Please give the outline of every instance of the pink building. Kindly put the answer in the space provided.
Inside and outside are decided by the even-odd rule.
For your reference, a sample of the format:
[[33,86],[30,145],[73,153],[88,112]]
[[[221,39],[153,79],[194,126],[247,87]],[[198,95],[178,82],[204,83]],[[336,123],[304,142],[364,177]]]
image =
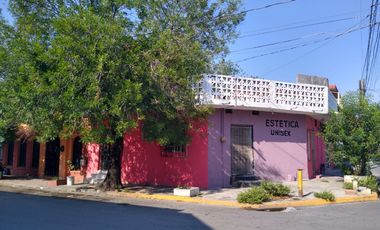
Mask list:
[[[287,83],[250,78],[214,75],[204,76],[203,81],[195,88],[198,93],[199,102],[215,108],[207,120],[194,123],[194,129],[189,134],[193,140],[186,146],[162,146],[144,141],[139,128],[127,133],[124,140],[124,151],[122,157],[122,179],[124,183],[175,186],[182,185],[197,186],[203,188],[213,188],[228,187],[238,180],[258,178],[279,181],[295,180],[297,169],[304,169],[304,179],[310,179],[322,173],[326,160],[324,143],[318,135],[321,122],[328,118],[329,111],[337,111],[337,100],[328,88],[328,79],[300,75],[297,79],[298,83]],[[95,165],[90,171],[94,173],[99,168]],[[95,150],[91,159],[98,155]]]
[[[328,118],[328,113],[337,110],[337,98],[329,91],[327,79],[300,75],[297,79],[297,83],[287,83],[253,78],[216,75],[207,75],[195,88],[200,103],[211,106],[214,110],[207,120],[194,122],[194,129],[189,131],[192,141],[186,146],[163,146],[143,140],[140,128],[126,132],[124,139],[124,150],[122,154],[122,183],[173,186],[183,185],[196,186],[203,188],[213,188],[228,187],[238,181],[258,178],[279,181],[295,180],[297,169],[304,169],[304,179],[310,179],[322,173],[326,161],[324,143],[318,134],[321,123]],[[107,150],[96,144],[91,144],[80,147],[77,139],[62,140],[64,154],[55,158],[57,169],[53,170],[59,177],[67,174],[63,161],[71,160],[76,163],[82,157],[88,162],[80,168],[82,176],[89,178],[108,166],[104,152]],[[33,168],[33,175],[45,176],[49,153],[44,144],[39,150],[39,164],[35,170],[31,165],[35,161],[32,155],[33,146],[25,150],[25,170],[19,167],[20,155],[17,145],[12,149],[12,161],[7,157],[8,145],[4,145],[3,163],[11,162],[15,164],[14,173],[21,173]]]

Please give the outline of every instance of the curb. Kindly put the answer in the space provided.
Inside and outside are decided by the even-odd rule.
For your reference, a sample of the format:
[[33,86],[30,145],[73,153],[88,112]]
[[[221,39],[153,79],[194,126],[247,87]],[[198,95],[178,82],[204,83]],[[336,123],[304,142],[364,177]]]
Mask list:
[[[121,197],[138,199],[159,200],[182,202],[197,204],[219,206],[248,209],[249,210],[273,210],[290,207],[297,207],[318,206],[338,204],[347,203],[352,203],[374,201],[378,201],[378,193],[373,193],[370,195],[353,196],[345,197],[338,197],[335,201],[331,202],[321,199],[297,200],[271,202],[260,204],[255,205],[245,204],[241,204],[235,201],[215,200],[198,197],[184,197],[171,195],[159,194],[149,194],[137,192],[119,192],[113,191],[111,192],[105,192],[105,194],[110,196],[113,198]],[[47,189],[42,189],[34,187],[24,186],[19,186],[15,187],[8,184],[4,184],[0,183],[0,186],[16,189],[24,188],[33,191],[41,192],[46,193],[56,194],[79,195],[77,194],[85,195],[94,196],[94,194],[79,193],[70,191],[50,191]],[[20,193],[30,194],[30,191],[24,191]]]
[[171,195],[155,194],[148,194],[136,192],[135,193],[119,192],[106,192],[110,195],[115,197],[120,196],[131,198],[142,199],[161,200],[183,202],[199,204],[232,207],[247,209],[260,210],[265,210],[281,208],[292,207],[296,207],[317,206],[347,203],[365,202],[372,201],[378,201],[378,197],[377,193],[372,193],[371,195],[355,196],[335,198],[337,199],[335,201],[331,202],[321,199],[300,200],[277,202],[270,202],[262,204],[255,205],[245,204],[241,204],[235,201],[231,201],[215,200],[208,199],[195,197],[196,198],[188,197],[183,197]]

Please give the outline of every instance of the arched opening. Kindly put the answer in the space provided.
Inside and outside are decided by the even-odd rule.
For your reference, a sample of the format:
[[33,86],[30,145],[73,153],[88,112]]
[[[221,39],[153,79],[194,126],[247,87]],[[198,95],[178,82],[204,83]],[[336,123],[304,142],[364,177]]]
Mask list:
[[82,153],[83,149],[83,145],[80,137],[76,137],[74,140],[73,144],[73,148],[72,163],[74,167],[74,170],[80,170],[81,166]]

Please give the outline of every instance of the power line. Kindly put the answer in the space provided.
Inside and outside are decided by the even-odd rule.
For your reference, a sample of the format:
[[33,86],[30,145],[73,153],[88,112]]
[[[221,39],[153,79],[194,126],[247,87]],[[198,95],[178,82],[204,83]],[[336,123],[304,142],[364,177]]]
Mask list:
[[308,44],[304,44],[296,46],[290,47],[292,48],[283,49],[271,52],[253,56],[236,61],[238,63],[261,57],[279,53],[296,49],[302,47],[308,46],[311,45],[325,41],[332,39],[334,39],[350,33],[363,29],[368,27],[369,25],[361,27],[354,29],[349,29],[349,30],[331,37],[327,37],[323,39],[314,41]]
[[[330,35],[333,33],[329,32],[321,32],[319,33],[315,33],[306,35],[299,37],[294,38],[280,41],[276,42],[268,43],[244,48],[230,51],[229,53],[237,53],[244,52],[250,50],[257,49],[265,47],[272,46],[285,43],[289,43],[295,41],[301,40],[306,38],[310,38],[323,35]],[[361,20],[361,22],[357,25],[354,26],[349,28],[350,29],[354,28],[356,26],[360,25],[360,23],[364,23],[362,22],[371,15],[368,14],[365,18]],[[338,35],[343,32],[339,32],[338,34],[333,34],[334,36],[337,35]]]
[[[372,0],[370,11],[370,24],[368,38],[366,53],[365,59],[363,67],[361,81],[364,86],[364,89],[362,89],[363,94],[365,94],[365,89],[369,88],[369,85],[371,85],[373,72],[378,64],[377,63],[380,39],[380,30],[379,26],[377,22],[377,8],[379,4],[379,0]],[[364,85],[363,83],[364,80]]]
[[230,16],[234,16],[248,13],[249,12],[257,11],[267,9],[275,6],[287,4],[297,1],[295,0],[286,0],[288,1],[283,1],[266,5],[261,7],[246,9],[248,10],[242,10],[242,11],[230,14],[226,14],[218,15],[212,18],[211,20],[222,19],[226,18]]
[[276,42],[264,44],[259,45],[251,47],[249,47],[241,49],[230,51],[230,53],[238,53],[255,49],[257,49],[265,47],[277,45],[281,44],[288,43],[295,41],[302,40],[306,38],[310,38],[323,35],[332,34],[328,32],[320,32],[322,33],[317,33],[303,36],[286,40],[284,40]]
[[[295,58],[288,62],[274,68],[261,75],[261,76],[265,76],[278,70],[293,63],[306,56],[312,53],[326,45],[333,41],[336,38],[329,40],[324,43],[321,45],[315,48],[314,48],[307,52],[303,54],[302,55]],[[348,31],[356,27],[361,25],[370,15],[368,15],[364,18],[362,18],[360,22],[352,27],[348,28],[347,31]],[[360,31],[362,31],[361,29]]]
[[310,54],[321,48],[331,42],[333,40],[329,40],[327,41],[321,45],[315,48],[314,48],[307,52],[286,63],[276,67],[268,71],[261,75],[261,76],[265,76],[282,68],[289,65]]
[[258,33],[254,33],[238,36],[238,38],[243,38],[257,36],[267,34],[284,31],[291,30],[308,27],[320,25],[327,24],[344,21],[355,19],[358,17],[347,17],[345,18],[337,19],[333,20],[329,20],[315,23],[301,25],[295,26],[287,27],[280,29],[275,30],[271,30],[264,32]]
[[254,33],[261,32],[269,30],[278,29],[286,27],[293,26],[306,23],[318,22],[319,21],[328,19],[331,20],[332,18],[341,17],[354,14],[356,13],[360,13],[360,18],[362,18],[361,12],[367,12],[370,10],[368,9],[366,10],[361,10],[351,11],[343,13],[332,15],[315,18],[311,19],[298,21],[291,23],[275,26],[260,29],[250,30],[252,31],[247,31],[244,33]]
[[237,14],[244,14],[249,12],[261,10],[276,6],[290,3],[297,1],[295,0],[287,0],[289,1],[284,1],[275,3],[260,7],[256,8],[252,8],[247,10],[242,11],[239,13]]

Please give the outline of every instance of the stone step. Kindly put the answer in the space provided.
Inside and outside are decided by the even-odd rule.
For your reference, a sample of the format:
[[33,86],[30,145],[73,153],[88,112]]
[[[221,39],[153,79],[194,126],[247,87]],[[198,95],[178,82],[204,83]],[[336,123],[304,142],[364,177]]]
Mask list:
[[258,180],[258,178],[256,176],[252,175],[237,175],[239,176],[234,176],[234,181],[251,181]]
[[260,184],[263,180],[259,180],[258,179],[254,180],[239,180],[232,182],[232,187],[240,188],[245,187],[259,186]]

